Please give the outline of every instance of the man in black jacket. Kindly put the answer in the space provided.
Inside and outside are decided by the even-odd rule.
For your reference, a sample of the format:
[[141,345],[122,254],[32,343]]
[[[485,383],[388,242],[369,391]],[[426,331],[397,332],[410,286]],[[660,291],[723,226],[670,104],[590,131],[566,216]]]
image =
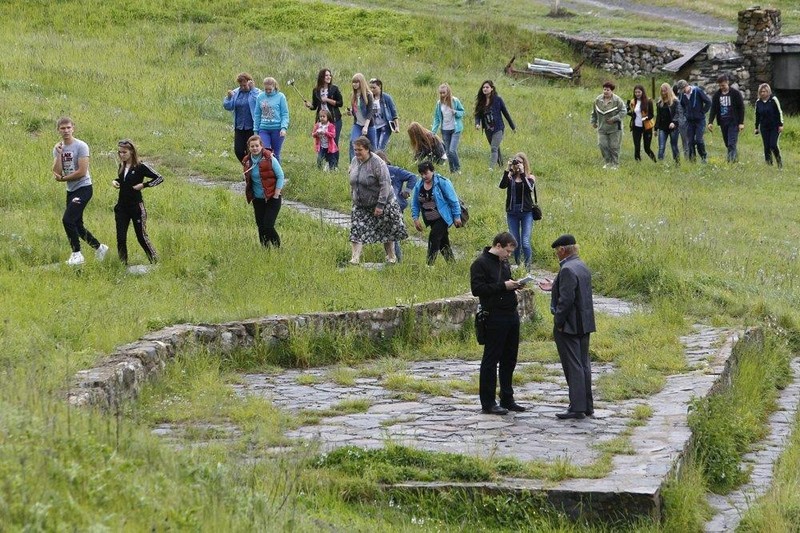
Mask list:
[[[502,232],[495,236],[491,247],[485,247],[482,253],[473,263],[470,270],[472,295],[479,297],[481,308],[488,312],[486,327],[486,340],[480,369],[479,392],[482,410],[484,414],[505,415],[509,410],[521,412],[526,409],[514,402],[512,383],[513,373],[517,360],[520,330],[520,321],[517,309],[518,302],[515,291],[521,288],[522,284],[512,279],[508,259],[514,252],[518,243],[509,232]],[[499,365],[500,397],[500,406],[496,402],[496,390]]]
[[565,233],[552,243],[560,264],[560,270],[555,280],[540,282],[539,286],[542,290],[551,291],[551,311],[554,317],[554,338],[568,386],[570,403],[567,411],[556,415],[560,419],[581,419],[594,413],[591,385],[591,367],[589,355],[589,343],[590,333],[595,331],[591,278],[591,273],[578,256],[578,247],[574,236]]
[[731,163],[736,162],[738,157],[737,146],[739,134],[744,128],[744,100],[741,92],[731,86],[728,76],[724,74],[718,77],[717,81],[719,88],[712,97],[712,101],[708,126],[709,131],[713,131],[713,122],[717,119],[727,151],[727,161]]

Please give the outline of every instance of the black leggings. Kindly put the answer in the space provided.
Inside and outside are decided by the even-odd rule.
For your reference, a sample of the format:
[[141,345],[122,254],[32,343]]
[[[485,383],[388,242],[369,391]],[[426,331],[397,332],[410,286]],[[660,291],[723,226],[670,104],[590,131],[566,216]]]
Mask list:
[[129,225],[132,221],[137,240],[147,256],[151,264],[157,262],[157,254],[146,232],[147,213],[143,202],[127,205],[117,204],[114,209],[116,226],[117,249],[120,260],[127,265],[128,260],[127,239],[127,233]]
[[253,198],[252,202],[254,210],[255,219],[258,229],[259,239],[262,245],[266,247],[272,245],[276,247],[280,247],[280,237],[275,228],[275,223],[281,207],[281,197],[277,198],[271,198],[267,200],[260,198]]
[[83,220],[83,212],[93,196],[93,189],[91,185],[88,185],[71,192],[67,192],[66,203],[66,208],[62,218],[62,222],[73,252],[80,252],[81,248],[79,239],[82,239],[94,249],[98,249],[100,245],[99,241],[85,228]]
[[654,161],[656,161],[656,157],[651,148],[652,139],[653,133],[653,129],[645,129],[642,127],[633,126],[632,130],[634,145],[634,154],[636,162],[641,160],[641,145],[642,137],[644,137],[644,148],[647,155]]

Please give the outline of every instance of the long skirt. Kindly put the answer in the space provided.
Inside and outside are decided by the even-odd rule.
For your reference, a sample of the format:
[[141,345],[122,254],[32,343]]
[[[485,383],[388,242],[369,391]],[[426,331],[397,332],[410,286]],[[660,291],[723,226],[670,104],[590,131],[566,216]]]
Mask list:
[[374,206],[370,207],[353,206],[351,212],[351,220],[350,241],[368,244],[404,240],[408,235],[399,206],[394,197],[385,206],[383,214],[377,218],[374,214]]

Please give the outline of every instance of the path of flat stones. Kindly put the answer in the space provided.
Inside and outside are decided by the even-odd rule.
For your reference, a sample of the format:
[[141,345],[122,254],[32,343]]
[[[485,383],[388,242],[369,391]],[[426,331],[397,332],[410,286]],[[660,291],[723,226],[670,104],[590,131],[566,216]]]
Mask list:
[[[688,372],[667,377],[664,389],[651,397],[618,402],[596,401],[594,417],[578,421],[559,421],[553,416],[568,404],[566,384],[559,364],[520,362],[515,373],[536,377],[514,387],[517,401],[528,408],[527,412],[497,416],[481,414],[477,396],[453,389],[447,397],[419,393],[413,401],[402,400],[403,395],[384,386],[384,376],[357,378],[351,385],[338,385],[329,369],[290,370],[272,375],[246,374],[234,388],[240,395],[262,395],[281,408],[291,411],[329,411],[355,400],[367,405],[365,412],[321,417],[319,424],[304,426],[288,432],[287,437],[317,441],[324,451],[348,445],[372,449],[382,447],[388,442],[436,452],[451,452],[481,457],[512,457],[525,461],[565,461],[586,467],[600,457],[599,444],[615,439],[630,427],[635,406],[648,405],[653,415],[642,425],[633,428],[629,441],[631,453],[615,455],[610,473],[601,479],[570,479],[560,482],[524,479],[506,479],[498,482],[470,484],[436,483],[406,483],[411,487],[469,486],[500,490],[545,490],[560,494],[590,494],[593,498],[615,502],[614,495],[648,513],[664,481],[688,445],[691,435],[686,418],[690,399],[707,396],[724,369],[737,337],[734,331],[696,324],[691,334],[682,337]],[[769,420],[769,435],[745,458],[752,471],[750,482],[727,496],[709,495],[709,501],[717,514],[706,524],[706,532],[732,531],[750,504],[766,492],[772,480],[772,466],[790,435],[800,393],[800,361],[793,361],[794,382],[782,392],[778,409]],[[400,372],[412,380],[476,382],[480,362],[452,359],[439,361],[409,362]],[[349,228],[349,215],[284,200],[285,206],[343,228]],[[631,313],[636,307],[619,299],[596,297],[595,311],[619,317]],[[593,378],[614,370],[613,365],[594,364]],[[552,277],[552,273],[536,271],[536,278]],[[167,435],[173,433],[170,429],[158,428]],[[578,496],[571,501],[583,503]]]

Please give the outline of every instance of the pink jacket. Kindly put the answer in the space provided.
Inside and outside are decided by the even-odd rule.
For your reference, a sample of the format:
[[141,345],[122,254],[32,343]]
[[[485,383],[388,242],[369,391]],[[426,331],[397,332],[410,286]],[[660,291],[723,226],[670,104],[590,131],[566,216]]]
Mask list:
[[[335,153],[339,151],[339,149],[335,141],[335,124],[332,122],[328,122],[325,134],[328,140],[328,153]],[[311,135],[314,139],[315,143],[315,151],[320,152],[320,139],[317,133],[317,131],[321,124],[319,122],[314,125]]]

